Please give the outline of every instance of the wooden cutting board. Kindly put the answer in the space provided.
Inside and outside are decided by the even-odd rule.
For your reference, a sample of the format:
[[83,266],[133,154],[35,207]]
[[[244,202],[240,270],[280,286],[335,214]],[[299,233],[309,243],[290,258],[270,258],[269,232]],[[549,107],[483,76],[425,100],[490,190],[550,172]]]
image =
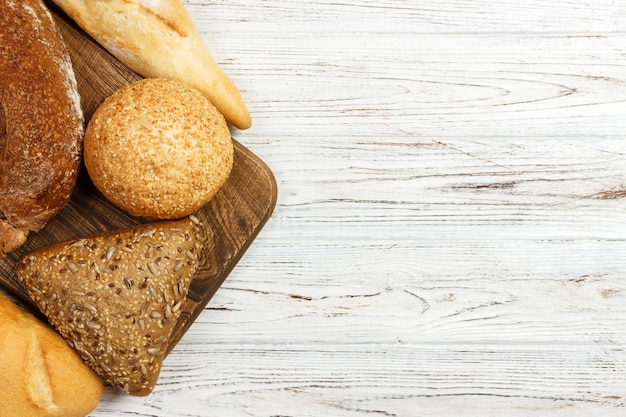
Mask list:
[[[204,263],[194,277],[181,317],[174,331],[168,352],[173,348],[222,284],[272,214],[277,199],[277,189],[275,179],[270,169],[256,156],[235,140],[234,166],[231,175],[223,187],[213,199],[197,213],[197,217],[205,224],[210,236]],[[92,184],[83,166],[70,203],[39,232],[30,236],[26,244],[0,261],[0,281],[10,292],[28,302],[28,297],[16,278],[14,266],[20,256],[30,251],[56,242],[136,225],[147,222],[129,215],[110,203]],[[128,69],[103,49],[54,6],[49,4],[71,54],[85,117],[87,122],[101,102],[120,87],[142,78]]]

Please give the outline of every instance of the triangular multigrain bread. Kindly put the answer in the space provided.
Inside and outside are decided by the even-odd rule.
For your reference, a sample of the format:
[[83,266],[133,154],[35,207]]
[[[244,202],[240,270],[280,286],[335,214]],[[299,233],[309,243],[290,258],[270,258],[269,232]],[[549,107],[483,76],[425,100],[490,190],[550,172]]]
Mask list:
[[186,298],[191,280],[198,267],[206,236],[201,224],[195,216],[180,220],[150,224],[56,244],[24,255],[17,263],[18,278],[30,296],[56,329],[93,369],[110,383],[133,395],[148,395],[156,384],[169,340]]

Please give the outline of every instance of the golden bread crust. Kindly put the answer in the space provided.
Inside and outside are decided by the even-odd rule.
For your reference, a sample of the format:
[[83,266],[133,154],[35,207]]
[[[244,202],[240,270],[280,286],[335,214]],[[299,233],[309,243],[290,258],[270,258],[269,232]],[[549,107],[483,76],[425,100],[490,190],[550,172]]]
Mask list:
[[215,61],[180,0],[54,0],[71,18],[102,46],[130,69],[147,78],[171,78],[176,79],[201,91],[224,116],[227,122],[240,129],[246,129],[251,126],[252,120],[245,103],[237,87]]
[[196,90],[174,80],[160,79],[145,79],[122,88],[106,100],[95,112],[85,132],[84,159],[89,175],[98,189],[112,202],[135,216],[157,219],[171,219],[183,217],[194,212],[206,204],[224,184],[232,168],[234,151],[229,129],[223,117],[205,97]]
[[0,292],[0,370],[0,416],[54,417],[83,417],[96,408],[102,394],[103,382],[82,360],[53,329],[41,322],[30,314],[23,311],[4,295]]

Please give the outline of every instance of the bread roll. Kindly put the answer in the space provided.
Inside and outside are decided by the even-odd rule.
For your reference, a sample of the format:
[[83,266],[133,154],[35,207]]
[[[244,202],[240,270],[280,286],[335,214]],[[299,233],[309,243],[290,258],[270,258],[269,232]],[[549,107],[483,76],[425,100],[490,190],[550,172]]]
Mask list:
[[199,265],[206,236],[201,225],[195,217],[175,221],[144,225],[56,244],[24,255],[17,263],[18,278],[30,296],[54,327],[94,370],[111,384],[133,395],[144,396],[149,394],[155,386],[172,332],[181,313],[192,278]]
[[191,214],[206,204],[224,184],[232,169],[234,152],[231,136],[223,117],[205,97],[196,90],[175,80],[154,78],[141,80],[120,89],[98,107],[86,129],[84,147],[84,159],[87,170],[96,187],[112,202],[135,216],[154,219],[175,219]]
[[19,308],[0,291],[0,416],[23,417],[83,417],[96,408],[102,394],[103,380],[94,373],[54,330]]
[[145,77],[177,79],[201,91],[225,117],[227,122],[240,129],[248,129],[251,124],[251,118],[238,89],[216,63],[186,10],[180,0],[54,0],[71,18],[108,51],[129,68]]
[[37,231],[66,204],[70,197],[79,171],[83,131],[83,118],[73,70],[68,52],[48,10],[40,0],[8,0],[0,2],[0,257],[22,245],[31,231]]

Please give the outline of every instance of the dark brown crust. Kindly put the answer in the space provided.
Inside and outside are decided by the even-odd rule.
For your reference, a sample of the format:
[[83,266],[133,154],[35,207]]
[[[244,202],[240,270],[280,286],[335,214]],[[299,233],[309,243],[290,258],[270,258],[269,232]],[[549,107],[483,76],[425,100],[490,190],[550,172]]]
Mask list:
[[8,0],[0,2],[0,257],[22,245],[29,232],[38,230],[67,203],[73,190],[80,165],[83,130],[83,120],[74,76],[68,52],[48,10],[41,0]]

